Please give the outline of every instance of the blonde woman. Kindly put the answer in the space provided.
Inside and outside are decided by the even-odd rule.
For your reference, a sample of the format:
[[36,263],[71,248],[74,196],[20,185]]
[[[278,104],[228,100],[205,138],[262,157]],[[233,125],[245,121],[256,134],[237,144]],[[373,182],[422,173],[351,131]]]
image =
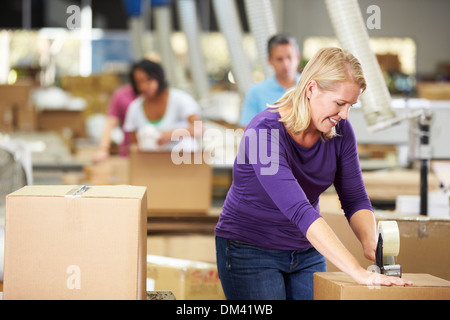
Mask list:
[[368,273],[342,244],[321,216],[318,204],[320,194],[334,184],[350,226],[363,246],[365,258],[375,261],[376,238],[375,220],[362,178],[357,151],[357,146],[353,130],[347,118],[351,106],[356,103],[366,86],[362,68],[358,60],[350,53],[337,48],[325,48],[317,52],[304,69],[298,84],[272,106],[254,117],[246,128],[233,169],[233,183],[229,191],[215,231],[217,260],[219,275],[227,299],[313,299],[313,273],[326,271],[325,258],[352,277],[355,283],[373,285],[412,285],[407,280]]

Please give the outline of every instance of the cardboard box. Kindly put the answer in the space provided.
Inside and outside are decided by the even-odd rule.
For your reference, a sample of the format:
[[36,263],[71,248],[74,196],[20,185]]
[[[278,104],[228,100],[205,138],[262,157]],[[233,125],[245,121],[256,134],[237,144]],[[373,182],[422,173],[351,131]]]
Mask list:
[[217,266],[214,264],[189,260],[171,258],[153,255],[147,255],[147,276],[148,280],[147,291],[158,290],[167,290],[172,292],[177,300],[224,300],[225,296],[217,272]]
[[12,106],[0,104],[0,132],[12,132],[14,128],[14,117],[13,108]]
[[93,164],[85,165],[83,168],[85,175],[86,180],[91,184],[96,185],[114,185],[129,184],[129,159],[124,157],[118,156],[111,156],[103,162]]
[[421,82],[417,84],[418,97],[431,100],[450,100],[450,82]]
[[28,186],[8,195],[6,199],[4,291],[3,299],[146,299],[145,283],[146,279],[146,191],[145,187],[127,186],[94,186],[81,193],[76,193],[80,186]]
[[450,300],[450,281],[445,280],[426,274],[403,274],[402,278],[413,281],[414,286],[376,286],[358,285],[346,274],[339,272],[314,273],[314,299],[317,300]]
[[[397,195],[420,195],[420,174],[419,170],[407,170],[401,169],[399,170],[365,171],[362,174],[365,185],[369,198],[373,200],[382,200],[395,202]],[[428,192],[435,192],[439,190],[440,186],[439,180],[433,172],[428,173]]]
[[32,82],[24,81],[23,82],[19,82],[13,85],[9,85],[3,84],[0,85],[0,103],[1,103],[13,106],[24,105],[30,103],[31,95],[33,88]]
[[12,85],[0,85],[0,117],[2,118],[0,121],[0,125],[6,125],[6,129],[9,131],[16,129],[22,131],[32,131],[36,129],[36,112],[35,107],[32,103],[31,95],[32,93],[33,87],[32,83],[26,82],[22,82]]
[[[450,281],[450,255],[446,254],[450,249],[450,220],[446,219],[435,219],[425,216],[420,216],[396,214],[391,212],[375,212],[375,217],[377,221],[388,220],[394,220],[398,222],[400,237],[400,249],[399,254],[396,258],[397,263],[402,266],[402,271],[406,273],[427,273]],[[371,265],[371,261],[365,259],[361,244],[356,237],[350,227],[343,213],[335,212],[321,212],[323,217],[333,230],[344,245],[355,257],[364,269]],[[336,267],[327,261],[328,267],[328,271],[341,271]]]
[[61,109],[59,110],[43,110],[38,113],[38,129],[44,131],[50,131],[63,132],[63,130],[70,130],[73,137],[81,138],[86,136],[86,132],[85,119],[82,111],[68,110]]
[[214,235],[200,234],[179,234],[170,235],[164,234],[166,235],[149,235],[147,238],[147,254],[152,255],[156,255],[174,258],[206,262],[216,264],[216,258],[215,239]]
[[21,106],[23,107],[18,108],[16,115],[16,122],[17,120],[16,126],[19,131],[24,131],[31,132],[37,129],[37,118],[36,109],[34,105],[32,104],[29,104],[25,105]]
[[[202,161],[202,164],[187,164],[183,163],[178,165],[173,163],[170,151],[156,152],[139,151],[136,145],[130,148],[130,158],[129,162],[130,174],[130,184],[146,186],[148,189],[148,200],[147,202],[149,215],[156,215],[160,213],[169,213],[173,214],[182,213],[195,213],[206,214],[209,210],[211,206],[212,190],[212,169],[210,165]],[[196,157],[193,153],[191,157]]]

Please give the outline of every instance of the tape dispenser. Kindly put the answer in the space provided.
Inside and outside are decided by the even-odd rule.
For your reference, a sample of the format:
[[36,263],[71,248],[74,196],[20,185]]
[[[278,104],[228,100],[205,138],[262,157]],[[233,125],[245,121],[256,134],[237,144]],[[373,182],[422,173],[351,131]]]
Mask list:
[[379,273],[391,276],[401,277],[402,274],[400,265],[395,263],[395,257],[398,256],[400,247],[400,239],[398,225],[396,221],[380,221],[378,224],[378,241],[376,251],[376,264],[379,269]]

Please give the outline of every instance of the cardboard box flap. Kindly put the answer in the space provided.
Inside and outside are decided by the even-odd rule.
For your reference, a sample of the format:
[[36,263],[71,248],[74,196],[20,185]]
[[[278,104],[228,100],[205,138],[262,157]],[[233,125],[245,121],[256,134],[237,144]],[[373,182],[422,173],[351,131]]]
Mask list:
[[102,198],[137,198],[139,199],[143,197],[146,191],[146,187],[140,186],[119,185],[107,186],[86,186],[86,187],[79,185],[36,185],[32,186],[26,186],[8,195],[7,197],[30,196],[44,196],[53,197],[76,196]]

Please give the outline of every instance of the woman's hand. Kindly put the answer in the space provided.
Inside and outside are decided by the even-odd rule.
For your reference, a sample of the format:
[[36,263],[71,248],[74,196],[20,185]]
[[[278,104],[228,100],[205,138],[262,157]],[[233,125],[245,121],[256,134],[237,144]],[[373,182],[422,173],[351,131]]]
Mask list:
[[108,149],[100,148],[95,154],[92,160],[95,163],[99,163],[104,161],[108,159],[110,154]]
[[396,285],[399,286],[408,286],[414,284],[410,281],[406,280],[402,278],[392,276],[388,276],[378,273],[368,271],[361,268],[358,272],[352,273],[351,276],[356,283],[371,286],[381,285],[386,286]]
[[171,141],[172,133],[172,131],[160,131],[161,134],[157,142],[158,144],[158,146],[163,146],[167,144],[167,143]]

